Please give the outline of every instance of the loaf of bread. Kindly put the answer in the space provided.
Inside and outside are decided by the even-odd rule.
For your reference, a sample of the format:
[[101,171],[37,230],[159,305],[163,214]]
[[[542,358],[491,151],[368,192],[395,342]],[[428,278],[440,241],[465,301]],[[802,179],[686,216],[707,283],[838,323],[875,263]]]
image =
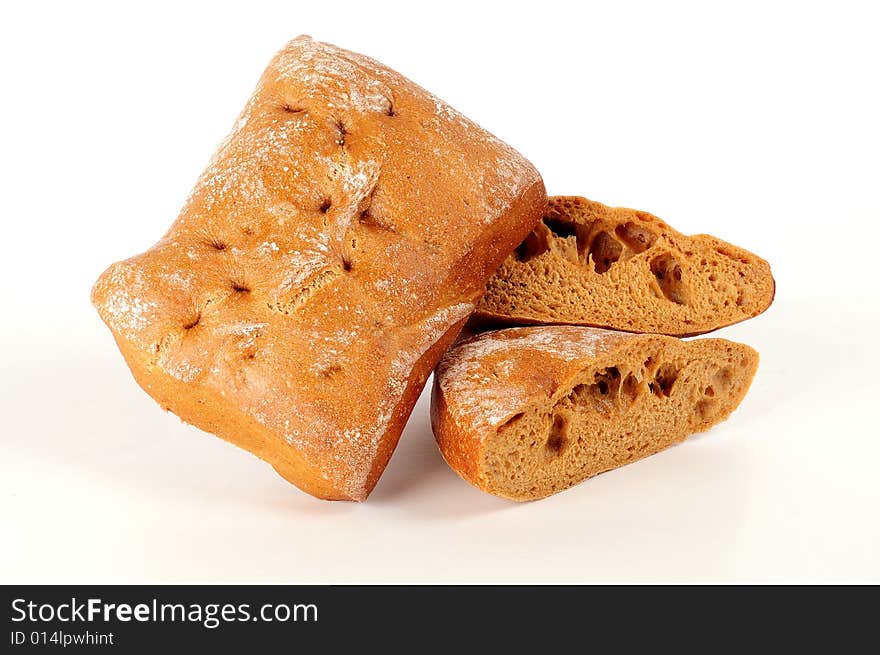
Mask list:
[[768,263],[756,255],[708,235],[683,236],[652,214],[623,208],[613,208],[579,197],[552,197],[545,218],[505,262],[491,280],[474,316],[475,325],[556,323],[595,326],[627,331],[689,336],[708,332],[755,316],[767,309],[774,297],[775,285]]
[[747,346],[716,338],[685,342],[668,336],[641,335],[577,326],[532,326],[488,332],[458,342],[444,355],[435,372],[431,410],[434,434],[445,459],[460,476],[490,494],[520,501],[543,498],[596,475],[655,453],[725,419],[736,408],[748,390],[758,365],[758,354]]
[[367,57],[301,37],[289,43],[271,62],[232,130],[202,174],[175,223],[157,244],[142,254],[112,265],[98,280],[91,296],[139,384],[162,406],[189,422],[236,444],[269,462],[283,477],[309,493],[325,499],[363,500],[369,495],[393,451],[406,420],[431,370],[471,313],[492,273],[542,216],[547,202],[540,175],[523,157],[424,89]]

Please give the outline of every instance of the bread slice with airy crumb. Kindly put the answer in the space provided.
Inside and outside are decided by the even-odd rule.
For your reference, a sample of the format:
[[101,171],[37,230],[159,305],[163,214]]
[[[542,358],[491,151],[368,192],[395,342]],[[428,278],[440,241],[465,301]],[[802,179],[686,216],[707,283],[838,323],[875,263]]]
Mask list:
[[579,326],[542,326],[515,328],[483,333],[460,342],[447,351],[435,371],[431,410],[433,431],[444,458],[461,477],[489,494],[520,501],[538,499],[556,493],[598,474],[653,454],[725,420],[744,398],[758,367],[758,354],[746,345],[719,339],[683,341],[667,336],[624,333]]
[[685,236],[649,213],[623,208],[614,208],[579,197],[552,197],[545,218],[501,266],[489,283],[473,319],[478,324],[565,324],[586,325],[628,331],[688,336],[705,333],[758,315],[768,308],[775,295],[775,283],[768,263],[754,254],[708,235]]

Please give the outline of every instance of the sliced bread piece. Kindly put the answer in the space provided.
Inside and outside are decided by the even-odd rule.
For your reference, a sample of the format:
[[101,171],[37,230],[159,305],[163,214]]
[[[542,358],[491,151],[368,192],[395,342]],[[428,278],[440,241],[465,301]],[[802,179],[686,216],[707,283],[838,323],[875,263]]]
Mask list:
[[473,319],[480,324],[537,324],[554,323],[596,326],[628,331],[687,336],[705,333],[755,316],[766,310],[774,298],[775,284],[768,263],[756,255],[708,235],[685,236],[649,213],[623,208],[614,208],[579,197],[552,197],[545,218],[504,262],[489,283]]
[[488,493],[518,501],[538,499],[559,492],[597,474],[654,454],[727,418],[745,396],[758,366],[758,353],[745,345],[715,338],[684,342],[668,336],[631,334],[577,326],[535,326],[486,332],[460,342],[447,351],[435,371],[431,411],[433,431],[444,458],[461,477]]

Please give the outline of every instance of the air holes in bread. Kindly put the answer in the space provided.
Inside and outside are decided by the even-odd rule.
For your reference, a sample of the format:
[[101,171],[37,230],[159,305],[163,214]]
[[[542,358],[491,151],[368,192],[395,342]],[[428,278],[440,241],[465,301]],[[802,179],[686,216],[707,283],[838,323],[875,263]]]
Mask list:
[[231,280],[231,286],[234,292],[239,293],[246,293],[250,291],[250,287],[244,283],[238,280]]
[[712,377],[711,384],[708,388],[713,390],[717,388],[723,394],[730,392],[733,382],[733,370],[729,367],[725,366],[716,372]]
[[225,251],[228,247],[224,240],[215,237],[213,237],[208,240],[208,245],[212,248],[218,251]]
[[[547,240],[546,235],[541,235],[537,229],[529,234],[526,238],[515,250],[515,258],[521,262],[526,262],[544,253],[550,248]],[[546,233],[550,231],[545,228]]]
[[325,198],[319,206],[318,211],[325,214],[329,211],[332,205],[330,198]]
[[569,442],[570,424],[569,416],[565,413],[557,413],[553,417],[546,444],[546,449],[549,456],[554,457],[562,454]]
[[573,222],[561,220],[561,219],[550,217],[544,218],[544,223],[554,235],[563,238],[567,238],[571,236],[576,236],[575,226]]
[[306,110],[305,109],[290,103],[284,103],[281,107],[284,112],[293,114],[302,113]]
[[641,385],[634,375],[630,372],[624,379],[620,387],[619,397],[621,402],[626,406],[631,405],[636,399],[639,394]]
[[632,222],[628,222],[618,225],[615,229],[615,234],[621,240],[636,254],[643,252],[651,247],[655,243],[657,236],[652,232],[644,227]]
[[589,384],[579,384],[572,389],[567,398],[574,406],[588,408],[600,413],[610,413],[614,408],[620,387],[620,374],[617,368],[613,367],[595,373],[593,382]]
[[517,261],[523,262],[527,261],[532,258],[535,254],[534,250],[530,248],[528,242],[528,238],[520,244],[515,250],[515,257]]
[[605,414],[609,413],[616,409],[625,411],[633,404],[644,389],[644,385],[635,373],[628,373],[623,377],[617,367],[611,367],[595,372],[592,383],[584,383],[576,385],[561,403],[572,407],[590,410]]
[[667,397],[671,395],[675,383],[678,377],[678,371],[675,366],[669,363],[665,363],[659,367],[654,377],[653,381],[649,384],[649,388],[652,393],[661,397]]
[[664,297],[677,304],[687,304],[687,288],[683,280],[682,268],[675,257],[667,253],[651,259],[650,268]]
[[591,388],[594,385],[582,384],[578,384],[572,389],[567,398],[574,406],[585,406],[590,404],[590,397],[593,392]]
[[514,427],[524,416],[524,412],[520,412],[509,419],[503,424],[499,426],[499,430],[505,429],[510,427]]
[[601,274],[607,272],[612,265],[618,261],[623,251],[622,245],[606,231],[600,231],[593,240],[589,249],[589,256],[593,260],[595,272]]
[[619,370],[615,367],[611,367],[595,374],[595,382],[600,394],[604,396],[609,395],[616,397],[619,389],[620,379],[620,375]]
[[717,404],[715,400],[704,399],[697,402],[696,407],[697,413],[701,419],[705,421],[710,419],[715,412],[716,406]]

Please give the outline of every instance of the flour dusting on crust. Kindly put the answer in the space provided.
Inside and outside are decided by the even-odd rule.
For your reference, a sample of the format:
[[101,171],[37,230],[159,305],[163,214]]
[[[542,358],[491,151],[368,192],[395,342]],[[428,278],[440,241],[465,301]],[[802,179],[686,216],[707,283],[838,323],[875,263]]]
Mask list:
[[153,314],[157,307],[157,303],[149,299],[145,291],[145,280],[140,270],[126,262],[121,262],[112,266],[96,286],[93,297],[97,297],[103,290],[104,296],[100,308],[102,318],[113,330],[125,334],[138,334],[147,329],[155,318]]
[[409,337],[406,344],[401,347],[390,363],[387,375],[386,385],[378,411],[375,424],[362,433],[357,431],[356,440],[365,447],[348,452],[349,459],[354,458],[353,474],[350,479],[350,493],[357,497],[365,493],[369,474],[376,457],[380,442],[386,433],[391,419],[402,399],[416,364],[433,345],[457,323],[468,317],[474,310],[473,303],[461,303],[442,308],[414,326],[408,331]]

